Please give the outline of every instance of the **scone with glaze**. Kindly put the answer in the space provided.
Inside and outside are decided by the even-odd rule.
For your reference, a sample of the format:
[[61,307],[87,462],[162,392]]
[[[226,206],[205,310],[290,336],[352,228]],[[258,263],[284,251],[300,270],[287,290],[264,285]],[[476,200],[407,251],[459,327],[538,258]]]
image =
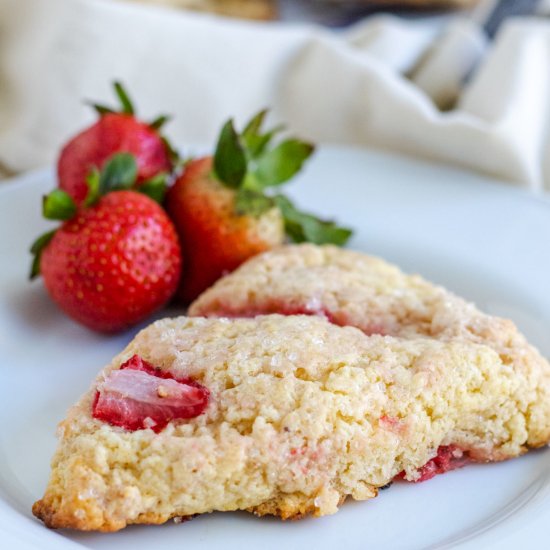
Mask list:
[[[113,531],[134,523],[154,523],[215,511],[243,510],[287,518],[334,513],[346,497],[364,501],[377,495],[377,489],[400,475],[414,481],[428,472],[436,459],[452,462],[500,460],[522,454],[550,429],[550,402],[538,404],[538,390],[530,391],[532,372],[515,369],[490,347],[463,341],[443,342],[426,338],[401,339],[389,336],[368,336],[354,327],[339,327],[320,317],[267,315],[249,319],[176,318],[158,321],[144,330],[100,373],[87,394],[71,409],[59,429],[60,444],[52,462],[52,473],[44,497],[33,506],[33,512],[50,527]],[[540,376],[538,384],[546,387],[548,379]],[[533,424],[533,411],[537,410],[538,425]]]
[[417,275],[407,275],[395,266],[375,257],[329,245],[321,246],[305,244],[283,246],[253,258],[201,295],[190,307],[189,314],[202,316],[249,317],[268,313],[316,315],[324,317],[336,325],[358,327],[366,334],[381,334],[407,338],[428,337],[446,342],[469,342],[487,345],[498,354],[503,364],[513,369],[523,381],[522,391],[529,395],[530,409],[521,411],[528,417],[529,444],[535,446],[545,444],[550,438],[547,420],[547,404],[550,400],[550,365],[518,330],[512,321],[483,313],[474,306],[440,286],[436,286]]

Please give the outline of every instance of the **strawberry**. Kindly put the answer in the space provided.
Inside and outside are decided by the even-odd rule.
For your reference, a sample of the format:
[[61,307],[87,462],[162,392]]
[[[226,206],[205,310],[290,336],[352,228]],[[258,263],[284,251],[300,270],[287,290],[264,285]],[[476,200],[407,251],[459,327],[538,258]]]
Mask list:
[[127,154],[113,157],[107,167],[111,171],[89,178],[90,192],[84,203],[78,207],[68,194],[58,188],[44,198],[43,207],[44,216],[50,219],[65,220],[58,229],[42,236],[34,242],[31,252],[35,255],[31,277],[42,274],[46,288],[54,301],[72,318],[92,329],[105,332],[118,331],[141,321],[170,300],[177,288],[181,269],[181,253],[174,226],[159,204],[143,193],[125,189],[135,184],[136,164]]
[[187,304],[225,273],[233,270],[250,257],[282,243],[284,239],[283,219],[278,209],[273,208],[257,216],[239,215],[234,212],[235,192],[223,186],[216,178],[212,177],[212,159],[208,157],[190,161],[182,175],[168,193],[166,205],[178,232],[186,258],[186,268],[178,296]]
[[185,378],[176,378],[145,361],[139,355],[134,355],[117,370],[112,371],[109,375],[98,387],[92,408],[92,414],[94,418],[132,431],[149,428],[158,433],[172,420],[193,418],[203,413],[207,406],[210,392],[203,386],[192,380]]
[[187,304],[224,274],[233,270],[252,256],[283,243],[286,234],[294,242],[311,241],[319,244],[329,242],[342,245],[350,237],[351,231],[297,210],[283,194],[272,192],[295,175],[313,151],[313,145],[292,138],[286,139],[272,147],[271,143],[280,127],[264,133],[260,131],[267,111],[262,111],[251,120],[241,134],[237,133],[231,120],[226,123],[221,132],[214,157],[205,157],[190,161],[167,195],[166,206],[179,234],[186,263],[178,295]]
[[93,168],[101,170],[108,159],[115,153],[124,152],[132,154],[137,161],[138,169],[136,184],[139,185],[151,179],[166,176],[172,169],[174,152],[166,140],[160,135],[159,130],[168,117],[161,116],[149,124],[136,119],[134,108],[127,94],[120,83],[114,83],[115,89],[122,105],[121,112],[116,112],[107,107],[94,105],[100,116],[97,122],[70,140],[61,151],[57,166],[59,187],[68,193],[78,205],[86,198],[88,191],[85,178]]
[[[422,482],[431,479],[437,475],[445,473],[452,470],[461,468],[471,462],[467,452],[463,452],[461,449],[454,445],[448,446],[440,446],[437,451],[437,455],[431,459],[423,466],[418,471],[419,476],[414,482]],[[401,472],[396,477],[396,479],[405,479],[405,473]]]

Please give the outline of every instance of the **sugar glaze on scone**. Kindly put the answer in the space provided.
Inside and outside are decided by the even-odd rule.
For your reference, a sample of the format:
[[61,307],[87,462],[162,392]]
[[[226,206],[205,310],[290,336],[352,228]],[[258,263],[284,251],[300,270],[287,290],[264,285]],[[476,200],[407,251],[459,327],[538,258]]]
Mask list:
[[[407,340],[386,336],[367,336],[357,328],[337,326],[320,317],[271,315],[248,319],[175,318],[158,321],[141,332],[100,374],[90,390],[69,412],[59,429],[60,443],[52,463],[52,474],[44,497],[33,506],[33,513],[51,527],[111,531],[136,523],[161,523],[173,518],[210,512],[246,509],[259,515],[272,514],[287,518],[334,513],[347,495],[357,500],[367,500],[402,471],[412,480],[442,445],[454,445],[473,460],[498,460],[524,453],[530,439],[529,414],[535,394],[525,393],[523,376],[488,346],[458,342],[445,343],[425,338]],[[128,431],[91,417],[96,388],[134,354],[176,377],[191,378],[210,390],[210,400],[204,413],[196,418],[171,422],[159,434],[150,429]],[[548,430],[550,404],[546,403],[546,425],[540,429]]]
[[460,341],[484,344],[495,350],[504,364],[512,367],[523,381],[521,392],[527,396],[530,408],[522,411],[529,419],[529,445],[535,447],[543,445],[550,439],[547,404],[550,399],[550,365],[517,329],[512,321],[485,314],[469,303],[440,286],[436,286],[417,275],[407,275],[396,267],[378,258],[332,246],[320,246],[305,244],[283,246],[255,257],[219,281],[196,300],[189,309],[189,315],[243,317],[272,313],[321,315],[340,326],[354,326],[369,334],[380,334],[411,338],[422,336],[445,341]]

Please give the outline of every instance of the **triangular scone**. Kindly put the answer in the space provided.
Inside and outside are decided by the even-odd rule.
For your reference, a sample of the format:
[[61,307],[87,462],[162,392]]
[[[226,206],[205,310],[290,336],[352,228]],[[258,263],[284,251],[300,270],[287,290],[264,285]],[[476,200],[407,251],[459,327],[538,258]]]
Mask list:
[[520,391],[521,411],[528,417],[529,446],[536,447],[546,444],[550,439],[550,427],[547,416],[550,399],[550,365],[518,330],[512,321],[485,314],[469,303],[440,286],[435,285],[416,275],[406,275],[395,266],[375,257],[329,245],[321,246],[303,244],[283,246],[252,258],[233,273],[223,278],[198,298],[189,309],[189,315],[206,316],[249,317],[271,313],[320,315],[341,326],[354,326],[369,334],[382,334],[406,338],[429,337],[444,341],[464,341],[487,345],[496,351],[505,365],[514,369],[523,381]]
[[[449,450],[448,460],[498,460],[522,454],[529,436],[519,374],[502,362],[498,354],[486,346],[461,343],[444,343],[424,338],[408,340],[379,336],[367,336],[354,327],[338,327],[319,317],[270,315],[251,319],[208,319],[183,317],[158,321],[138,334],[134,341],[102,371],[89,392],[72,408],[60,426],[60,444],[53,461],[51,478],[44,497],[33,506],[33,513],[51,527],[112,531],[134,523],[161,523],[173,517],[190,516],[207,512],[244,509],[260,514],[273,514],[286,518],[334,513],[347,495],[362,501],[376,496],[378,490],[399,475],[415,480],[441,447]],[[209,401],[204,413],[192,419],[172,421],[157,433],[152,429],[128,430],[91,417],[97,402],[97,390],[121,372],[120,365],[137,356],[179,379],[189,379],[209,390]]]

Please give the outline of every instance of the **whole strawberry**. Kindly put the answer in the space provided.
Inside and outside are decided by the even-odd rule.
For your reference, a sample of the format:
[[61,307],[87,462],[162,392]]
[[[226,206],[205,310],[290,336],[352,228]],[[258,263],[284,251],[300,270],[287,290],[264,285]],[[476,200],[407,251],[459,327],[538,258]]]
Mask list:
[[[66,192],[57,189],[44,198],[43,208],[46,218],[65,220],[58,229],[39,238],[31,250],[35,255],[31,277],[42,274],[46,288],[54,301],[73,319],[94,330],[105,332],[116,332],[139,322],[169,301],[177,289],[181,270],[181,254],[178,239],[173,224],[159,204],[145,194],[128,190],[116,190],[100,195],[100,178],[90,178],[90,192],[84,204],[78,208]],[[125,165],[128,174],[128,157],[114,157],[108,166]],[[134,183],[131,178],[126,183],[129,188]]]
[[235,193],[212,176],[212,159],[208,157],[189,162],[185,171],[168,193],[167,198],[167,208],[175,224],[188,261],[178,296],[186,303],[191,301],[224,274],[233,270],[250,257],[282,243],[285,235],[283,218],[277,208],[273,207],[255,216],[236,214],[235,209]]
[[186,303],[191,301],[223,275],[233,270],[252,256],[283,243],[286,235],[295,242],[310,241],[318,244],[325,243],[344,244],[351,235],[351,231],[297,210],[283,194],[272,192],[295,175],[313,151],[313,145],[294,139],[286,139],[274,146],[270,145],[279,128],[264,133],[260,131],[267,111],[262,111],[249,122],[242,134],[236,132],[231,120],[226,123],[221,132],[214,157],[205,157],[188,162],[184,171],[167,194],[166,207],[177,229],[186,261],[178,296]]
[[61,151],[57,167],[59,187],[68,193],[78,205],[84,201],[88,192],[86,178],[92,169],[101,170],[106,162],[114,153],[125,152],[133,155],[137,162],[138,169],[136,182],[138,186],[149,180],[168,174],[172,168],[174,153],[167,141],[160,135],[159,130],[168,117],[160,117],[149,124],[136,119],[134,108],[126,92],[120,83],[114,83],[115,89],[121,103],[121,110],[117,112],[105,106],[94,105],[100,116],[97,122],[70,140]]

